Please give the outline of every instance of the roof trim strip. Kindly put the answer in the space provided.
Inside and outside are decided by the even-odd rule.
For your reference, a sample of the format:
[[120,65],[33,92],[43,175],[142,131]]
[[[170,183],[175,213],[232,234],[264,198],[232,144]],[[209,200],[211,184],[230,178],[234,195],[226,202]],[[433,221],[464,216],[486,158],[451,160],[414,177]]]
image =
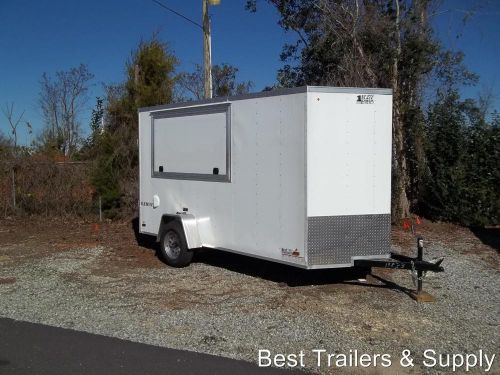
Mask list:
[[329,93],[369,94],[392,95],[392,89],[382,88],[366,88],[344,87],[316,86],[300,86],[302,87],[286,88],[282,88],[270,91],[265,91],[259,92],[226,97],[220,97],[209,99],[183,102],[161,105],[139,108],[138,112],[146,112],[178,108],[189,107],[208,104],[212,104],[259,98],[294,94],[310,92]]

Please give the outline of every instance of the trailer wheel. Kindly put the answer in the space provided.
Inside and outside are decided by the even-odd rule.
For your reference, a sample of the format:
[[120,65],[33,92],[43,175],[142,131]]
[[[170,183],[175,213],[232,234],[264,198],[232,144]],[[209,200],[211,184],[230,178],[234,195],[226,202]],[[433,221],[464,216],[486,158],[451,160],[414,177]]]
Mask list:
[[184,267],[190,264],[194,253],[188,249],[181,223],[177,221],[172,221],[165,226],[160,239],[160,255],[167,264],[174,267]]

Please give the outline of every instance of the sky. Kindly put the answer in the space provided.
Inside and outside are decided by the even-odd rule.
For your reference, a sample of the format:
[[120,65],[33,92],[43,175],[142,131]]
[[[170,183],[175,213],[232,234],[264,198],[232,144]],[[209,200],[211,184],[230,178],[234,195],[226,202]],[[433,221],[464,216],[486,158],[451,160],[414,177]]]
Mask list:
[[[32,124],[36,134],[43,127],[43,121],[38,105],[39,81],[44,72],[53,75],[56,71],[67,70],[84,62],[94,75],[86,109],[80,119],[87,132],[91,110],[95,102],[95,97],[103,94],[102,83],[121,83],[125,76],[125,63],[140,41],[149,39],[155,32],[162,41],[167,41],[180,62],[177,71],[192,71],[196,63],[202,63],[202,37],[200,29],[148,0],[36,0],[0,0],[0,106],[13,102],[17,113],[24,111],[24,119]],[[238,79],[253,81],[253,91],[260,91],[266,86],[275,83],[277,71],[282,64],[279,57],[283,44],[295,40],[295,34],[284,32],[277,24],[278,12],[264,1],[260,0],[257,14],[244,10],[245,0],[221,0],[221,4],[210,9],[212,24],[212,63],[229,63],[239,68]],[[500,110],[500,37],[500,1],[444,0],[433,21],[437,35],[446,47],[465,51],[465,66],[482,77],[476,87],[462,89],[465,97],[477,97],[479,93],[491,92],[495,98],[493,106]],[[201,23],[201,0],[160,0],[166,5],[196,21]],[[24,127],[19,130],[19,144],[29,144],[33,138]],[[478,6],[475,16],[464,25],[462,21],[466,10]],[[6,135],[8,128],[5,119],[0,113],[0,130]]]

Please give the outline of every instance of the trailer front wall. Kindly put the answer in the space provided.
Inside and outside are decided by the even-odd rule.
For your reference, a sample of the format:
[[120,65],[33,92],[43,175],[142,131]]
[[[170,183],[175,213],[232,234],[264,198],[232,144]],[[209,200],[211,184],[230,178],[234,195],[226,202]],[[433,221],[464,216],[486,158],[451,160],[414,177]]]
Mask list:
[[392,96],[389,90],[363,90],[348,92],[330,92],[319,89],[308,93],[307,132],[307,183],[308,263],[310,267],[327,267],[333,265],[351,265],[353,258],[386,255],[390,249],[391,154],[392,114]]

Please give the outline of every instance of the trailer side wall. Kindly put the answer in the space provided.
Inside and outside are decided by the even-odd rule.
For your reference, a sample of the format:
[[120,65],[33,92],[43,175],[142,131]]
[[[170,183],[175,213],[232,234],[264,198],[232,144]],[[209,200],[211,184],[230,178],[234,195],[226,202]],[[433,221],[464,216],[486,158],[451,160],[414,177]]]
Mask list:
[[[179,176],[158,173],[159,164],[152,165],[152,144],[156,150],[167,144],[174,148],[184,144],[191,145],[191,136],[202,142],[207,133],[183,131],[175,131],[180,124],[190,126],[189,115],[185,113],[178,120],[168,113],[170,109],[139,112],[140,152],[140,232],[157,235],[162,214],[182,212],[184,208],[196,218],[199,233],[203,246],[230,250],[277,261],[305,266],[306,262],[304,248],[306,232],[305,211],[305,148],[306,92],[286,95],[252,98],[230,102],[229,120],[227,124],[230,128],[230,181],[208,180],[204,177],[199,180],[196,175],[184,176],[178,168],[182,163],[178,162],[174,171]],[[197,125],[203,124],[203,108],[214,104],[185,107],[193,110]],[[164,150],[158,153],[162,159],[161,165],[168,170],[170,152]],[[217,119],[212,113],[206,120],[221,134],[225,133],[218,128],[221,122],[211,123]],[[159,207],[153,208],[152,201],[155,194],[161,199]],[[224,145],[223,141],[206,140],[212,145]],[[199,174],[198,166],[190,164],[189,169]],[[209,169],[211,165],[201,164],[203,171]],[[218,161],[222,153],[214,153]],[[203,161],[204,154],[196,155]],[[159,135],[166,140],[154,138]],[[172,125],[169,129],[160,127]]]

